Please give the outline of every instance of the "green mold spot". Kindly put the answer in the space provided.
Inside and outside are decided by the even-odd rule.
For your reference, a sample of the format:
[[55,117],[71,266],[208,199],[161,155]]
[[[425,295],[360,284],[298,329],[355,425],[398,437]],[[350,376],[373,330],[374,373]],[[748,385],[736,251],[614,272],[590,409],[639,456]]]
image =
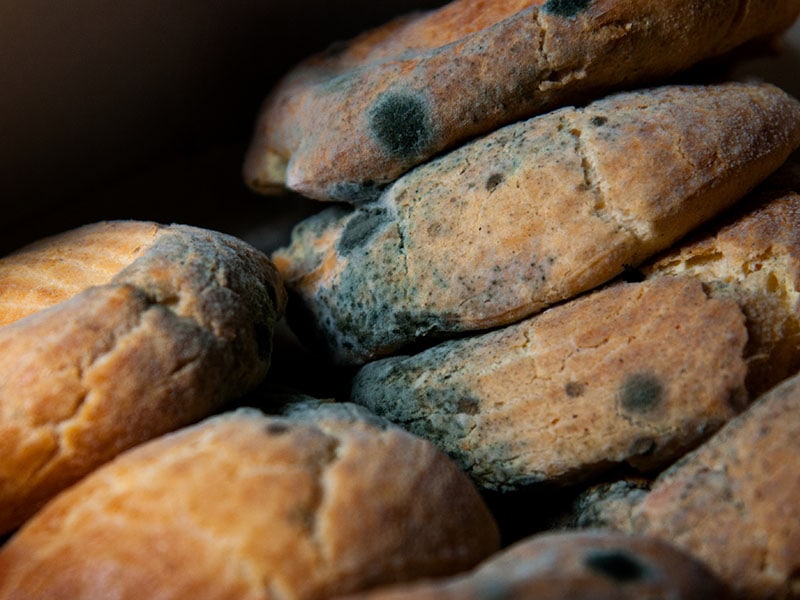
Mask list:
[[621,386],[619,392],[619,402],[623,412],[635,414],[645,414],[651,412],[660,405],[663,399],[664,391],[661,381],[653,373],[642,372],[630,375]]
[[373,107],[369,115],[369,125],[373,135],[387,152],[392,156],[403,159],[407,159],[418,155],[427,149],[433,137],[430,117],[427,103],[422,97],[408,93],[390,93],[381,97]]
[[544,6],[544,11],[561,17],[573,17],[575,16],[584,10],[591,4],[591,0],[547,0]]

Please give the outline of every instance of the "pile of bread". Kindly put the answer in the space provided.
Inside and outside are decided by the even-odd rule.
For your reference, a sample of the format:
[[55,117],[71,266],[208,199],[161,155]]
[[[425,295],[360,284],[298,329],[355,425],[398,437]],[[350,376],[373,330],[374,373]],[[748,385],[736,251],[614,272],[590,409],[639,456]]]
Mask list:
[[[189,226],[134,222],[100,222],[33,244],[0,260],[0,536],[0,598],[454,598],[800,598],[800,160],[800,102],[770,83],[677,81],[683,72],[759,40],[780,35],[800,15],[800,0],[533,0],[455,0],[437,10],[407,15],[303,62],[278,83],[263,105],[243,170],[248,184],[266,194],[287,189],[333,204],[295,226],[290,243],[269,256],[234,237]],[[265,399],[259,411],[240,400],[263,381],[275,350],[273,334],[284,313],[299,339],[339,368],[349,384],[342,397]],[[500,512],[510,496],[530,503],[516,510],[536,511],[553,499],[562,505],[531,531]]]

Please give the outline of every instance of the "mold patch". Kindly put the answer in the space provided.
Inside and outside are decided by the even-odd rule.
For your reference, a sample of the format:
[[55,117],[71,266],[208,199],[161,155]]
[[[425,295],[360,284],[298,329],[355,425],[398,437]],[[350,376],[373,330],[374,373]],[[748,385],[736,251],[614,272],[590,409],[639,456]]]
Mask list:
[[266,424],[265,431],[268,435],[281,435],[286,433],[291,429],[287,424],[276,422]]
[[486,182],[486,190],[491,193],[504,181],[504,176],[500,173],[497,173],[490,175]]
[[591,4],[591,0],[547,0],[543,8],[544,11],[557,16],[564,17],[573,17],[586,9]]
[[357,211],[346,224],[337,243],[337,251],[343,255],[347,255],[360,248],[364,247],[374,235],[393,220],[385,208],[374,207]]
[[597,550],[587,553],[583,561],[587,568],[616,582],[623,583],[638,581],[647,578],[650,571],[648,567],[625,551],[618,549],[610,549],[606,550]]
[[326,191],[330,199],[336,201],[354,204],[363,204],[377,200],[384,191],[385,186],[377,184],[371,181],[359,182],[345,181],[335,183],[329,186]]
[[400,158],[410,158],[420,154],[429,147],[432,137],[432,125],[426,101],[418,96],[406,93],[390,93],[381,97],[373,107],[369,115],[369,126],[372,133],[383,148],[392,156]]
[[653,373],[641,372],[630,375],[624,382],[619,390],[618,397],[619,404],[624,413],[635,414],[647,414],[657,408],[663,400],[664,390],[661,382]]
[[574,398],[582,396],[585,392],[586,386],[583,382],[571,381],[565,385],[565,392],[568,397]]

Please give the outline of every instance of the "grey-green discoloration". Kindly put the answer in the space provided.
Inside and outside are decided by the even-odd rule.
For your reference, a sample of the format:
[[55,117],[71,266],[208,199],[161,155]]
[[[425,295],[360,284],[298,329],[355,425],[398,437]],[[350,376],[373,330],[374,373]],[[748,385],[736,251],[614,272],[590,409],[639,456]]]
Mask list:
[[330,186],[327,191],[331,200],[359,205],[377,200],[383,192],[386,187],[370,181],[360,182],[348,181],[346,182],[338,182]]
[[619,390],[618,401],[621,408],[625,413],[634,414],[646,414],[657,408],[662,402],[664,391],[661,381],[654,375],[648,372],[641,372],[630,375],[623,383]]
[[617,582],[622,583],[634,582],[647,578],[650,574],[650,568],[628,552],[622,549],[605,549],[603,550],[593,550],[585,555],[584,564],[591,570]]
[[377,101],[369,115],[369,125],[372,133],[381,145],[390,155],[400,158],[409,158],[420,154],[428,148],[432,139],[432,126],[427,102],[419,95],[408,93],[391,93],[383,96]]
[[544,11],[562,17],[573,17],[586,9],[591,4],[591,0],[547,0],[543,8]]
[[384,207],[373,207],[357,210],[346,224],[337,243],[337,249],[342,255],[347,256],[355,249],[367,245],[373,235],[391,223],[393,218]]
[[[475,415],[479,412],[481,401],[468,389],[459,383],[457,374],[446,372],[430,373],[431,353],[445,364],[448,344],[443,344],[419,355],[407,357],[394,357],[373,362],[363,367],[354,378],[351,393],[351,400],[368,408],[377,414],[416,434],[429,440],[449,455],[464,468],[470,468],[475,461],[475,457],[461,448],[460,443],[469,433]],[[419,384],[420,378],[425,378],[426,382]]]

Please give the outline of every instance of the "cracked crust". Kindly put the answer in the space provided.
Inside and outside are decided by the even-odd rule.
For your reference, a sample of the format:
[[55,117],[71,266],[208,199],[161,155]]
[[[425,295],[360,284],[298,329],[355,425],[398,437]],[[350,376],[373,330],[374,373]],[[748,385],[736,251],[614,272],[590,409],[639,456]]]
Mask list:
[[255,385],[265,375],[270,360],[272,330],[285,305],[285,292],[276,270],[267,256],[231,237],[190,227],[138,222],[112,222],[87,226],[29,247],[0,260],[0,474],[0,531],[6,532],[21,524],[51,497],[126,448],[202,418]]
[[427,336],[433,337],[508,324],[597,286],[662,249],[736,201],[777,168],[800,142],[800,103],[771,85],[748,84],[691,87],[671,86],[611,96],[580,109],[566,108],[497,131],[410,172],[387,189],[379,201],[348,211],[336,206],[298,225],[289,246],[273,254],[275,262],[306,314],[293,320],[300,335],[319,344],[337,363],[360,364]]
[[688,275],[703,281],[714,296],[733,298],[741,307],[747,318],[748,342],[746,353],[748,364],[747,387],[752,397],[757,397],[784,379],[800,370],[800,193],[800,173],[796,171],[797,162],[787,164],[721,222],[717,222],[692,236],[691,240],[662,255],[641,269],[649,277],[668,275]]
[[594,0],[589,2],[457,0],[433,12],[410,14],[307,60],[291,71],[264,102],[243,170],[246,182],[255,190],[268,193],[286,186],[316,199],[358,202],[374,197],[381,187],[433,156],[501,126],[622,87],[638,87],[684,69],[704,59],[724,53],[752,39],[779,33],[792,23],[800,10],[799,0],[674,0],[644,3],[631,0]]
[[746,401],[744,386],[746,367],[742,354],[747,337],[742,313],[733,301],[708,299],[700,283],[688,278],[664,278],[637,284],[620,284],[548,310],[527,320],[495,331],[444,343],[413,356],[388,358],[365,365],[353,380],[351,400],[435,443],[449,454],[483,487],[502,490],[517,489],[533,483],[570,483],[593,478],[613,466],[626,463],[643,471],[663,466],[693,447],[740,411]]
[[666,598],[681,600],[716,598],[722,600],[730,597],[729,591],[704,565],[689,555],[662,541],[641,536],[631,536],[609,531],[597,530],[577,533],[550,533],[537,535],[523,540],[490,558],[468,574],[439,580],[389,586],[370,592],[348,596],[342,600],[489,600],[497,599],[510,600],[562,600],[566,598],[577,600],[639,600],[645,598]]
[[757,400],[747,411],[729,423],[707,442],[659,476],[650,492],[634,507],[628,522],[634,532],[667,540],[702,560],[734,588],[739,598],[796,598],[800,592],[800,504],[797,499],[800,492],[800,375],[796,375]]
[[252,409],[239,409],[139,446],[102,467],[65,492],[32,518],[0,551],[0,597],[9,598],[35,590],[38,597],[89,598],[172,598],[301,599],[326,598],[378,585],[430,576],[448,575],[470,568],[499,548],[498,533],[492,517],[468,479],[432,445],[393,427],[380,427],[352,416],[329,415],[324,408],[294,418],[268,417]]

